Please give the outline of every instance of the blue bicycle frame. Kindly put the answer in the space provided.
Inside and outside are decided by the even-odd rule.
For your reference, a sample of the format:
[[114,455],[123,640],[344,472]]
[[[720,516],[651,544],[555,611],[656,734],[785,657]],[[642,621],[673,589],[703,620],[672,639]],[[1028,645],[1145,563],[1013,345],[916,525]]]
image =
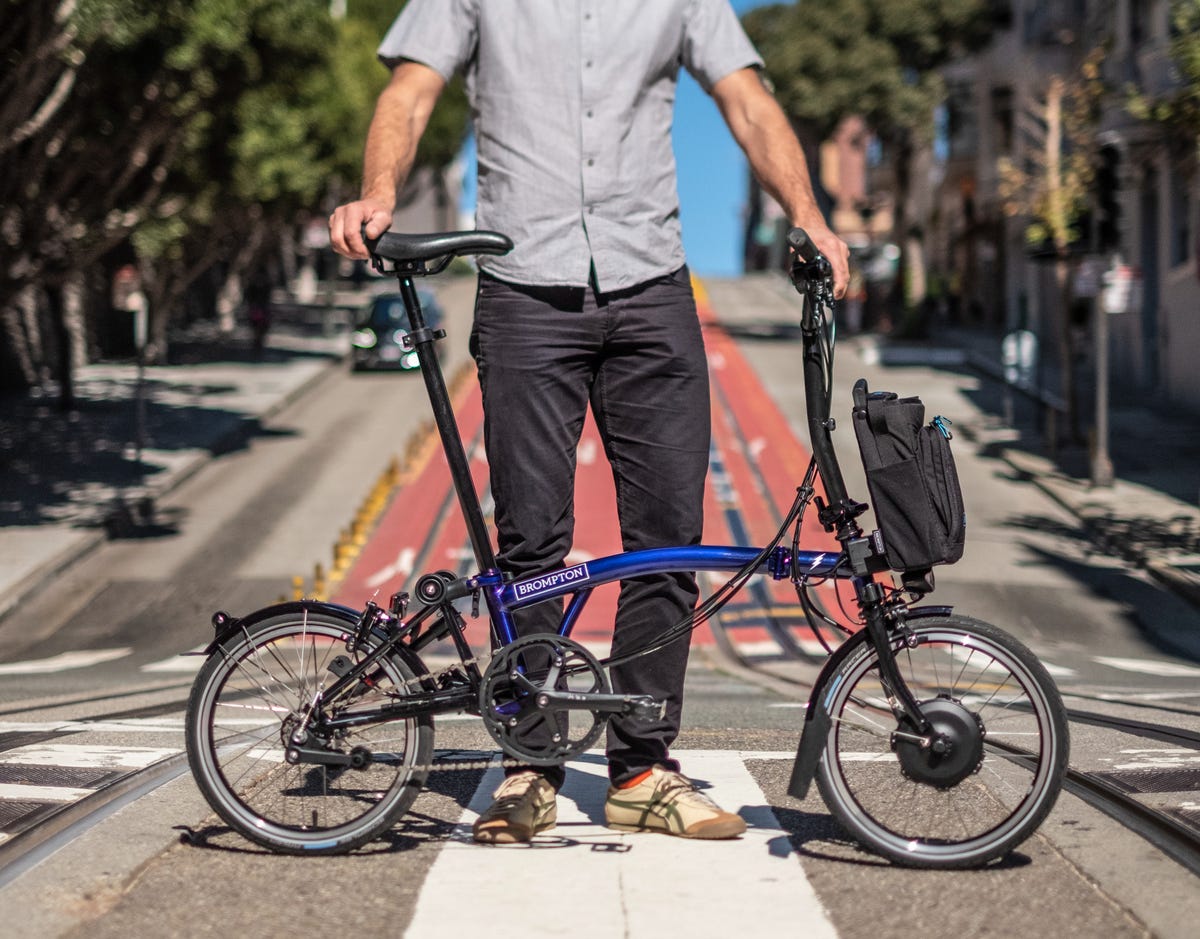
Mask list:
[[[572,595],[557,633],[569,637],[595,586],[650,574],[681,571],[730,572],[741,571],[756,561],[763,552],[760,548],[698,545],[649,549],[609,556],[506,583],[482,576],[475,579],[487,592],[487,604],[498,639],[503,645],[517,638],[511,614],[514,610],[553,598]],[[794,568],[816,578],[839,576],[838,569],[844,559],[842,554],[834,552],[800,551],[793,557],[790,548],[776,547],[757,567],[756,572],[779,580],[790,579]]]

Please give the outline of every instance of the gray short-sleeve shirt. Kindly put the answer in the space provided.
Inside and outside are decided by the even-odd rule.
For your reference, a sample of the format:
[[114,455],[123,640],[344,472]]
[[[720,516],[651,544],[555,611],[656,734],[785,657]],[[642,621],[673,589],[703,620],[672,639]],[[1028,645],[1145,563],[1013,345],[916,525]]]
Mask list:
[[599,289],[606,291],[632,286],[677,269],[684,264],[671,129],[679,66],[685,67],[707,91],[730,72],[762,64],[727,0],[410,0],[383,40],[378,55],[389,67],[408,59],[428,65],[448,79],[464,71],[475,124],[478,158],[477,226],[509,234],[517,247],[506,257],[481,259],[486,271],[501,279],[519,284],[584,286],[593,267]]

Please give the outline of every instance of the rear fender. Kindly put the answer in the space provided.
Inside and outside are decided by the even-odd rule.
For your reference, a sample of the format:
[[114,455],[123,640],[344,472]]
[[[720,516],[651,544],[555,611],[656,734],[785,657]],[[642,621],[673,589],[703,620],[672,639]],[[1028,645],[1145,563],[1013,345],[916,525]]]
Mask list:
[[[271,605],[254,611],[244,617],[238,618],[219,612],[212,617],[216,634],[214,638],[203,651],[204,656],[210,655],[229,639],[272,617],[289,614],[319,613],[344,623],[348,631],[353,631],[357,626],[362,614],[361,610],[338,604],[308,599],[296,601],[288,601]],[[429,671],[416,653],[403,644],[397,644],[392,651],[407,664],[415,676],[428,675]]]
[[[821,757],[831,724],[826,699],[833,688],[829,686],[832,678],[844,662],[869,639],[868,630],[862,629],[837,648],[825,663],[814,684],[806,707],[805,720],[787,792],[801,801],[806,797]],[[949,606],[926,606],[907,610],[906,621],[948,616],[953,608]]]

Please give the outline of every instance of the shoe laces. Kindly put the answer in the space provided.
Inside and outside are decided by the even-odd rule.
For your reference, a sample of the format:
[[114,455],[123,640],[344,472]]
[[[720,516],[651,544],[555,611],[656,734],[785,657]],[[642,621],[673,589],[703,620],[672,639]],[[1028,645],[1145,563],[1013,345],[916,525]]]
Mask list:
[[657,785],[656,789],[663,801],[681,801],[717,811],[721,811],[717,805],[706,795],[698,789],[696,784],[687,777],[680,773],[664,770]]
[[495,802],[515,802],[523,797],[540,777],[537,773],[530,771],[516,774],[506,777],[494,794],[493,798]]

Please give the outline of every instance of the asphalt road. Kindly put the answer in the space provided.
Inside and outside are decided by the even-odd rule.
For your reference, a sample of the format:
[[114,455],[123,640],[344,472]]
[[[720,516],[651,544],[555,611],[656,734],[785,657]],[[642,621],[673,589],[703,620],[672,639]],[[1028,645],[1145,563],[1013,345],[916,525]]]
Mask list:
[[[728,935],[727,910],[753,934],[836,932],[843,937],[1005,935],[1189,936],[1200,912],[1199,879],[1081,801],[1065,794],[1043,829],[1005,863],[976,872],[920,872],[889,866],[848,843],[815,795],[800,804],[783,792],[800,722],[800,692],[728,662],[710,646],[694,655],[680,753],[747,802],[764,838],[754,864],[767,856],[777,864],[760,874],[732,850],[666,839],[616,842],[587,826],[604,782],[585,766],[572,776],[579,795],[578,817],[534,859],[530,849],[488,851],[461,846],[460,816],[478,795],[482,771],[439,772],[401,829],[347,858],[288,858],[266,854],[217,824],[186,772],[136,799],[132,796],[63,836],[1,888],[2,936],[206,936],[241,931],[267,936],[332,929],[365,935],[428,934],[426,922],[449,930],[518,929],[529,936],[645,935],[687,920],[686,935]],[[164,663],[206,641],[214,607],[243,611],[273,600],[322,559],[390,459],[401,450],[427,414],[418,377],[338,373],[284,411],[244,448],[223,455],[158,506],[164,529],[156,537],[107,543],[5,621],[0,661],[34,660],[82,649],[129,649],[127,654],[55,677],[11,674],[0,678],[0,731],[6,746],[56,742],[62,721],[89,719],[69,742],[146,754],[180,749],[179,723],[190,675]],[[1012,630],[1049,663],[1070,702],[1181,727],[1196,727],[1196,667],[1153,647],[1144,619],[1195,617],[1195,612],[1092,550],[1063,511],[987,456],[1003,428],[965,420],[960,428],[971,529],[967,558],[939,573],[937,599]],[[785,310],[764,285],[710,284],[713,305],[739,336],[738,347],[803,440],[797,345]],[[972,377],[927,365],[883,371],[848,345],[839,366],[840,388],[862,371],[876,388],[898,380],[923,395],[932,412],[955,413],[980,390]],[[1198,757],[1162,743],[1076,725],[1072,764],[1101,769],[1143,760],[1186,771]],[[494,749],[475,722],[449,719],[438,723],[438,748]],[[464,358],[470,295],[449,297],[448,373]],[[782,678],[803,678],[813,667],[779,662],[748,642],[749,663]],[[850,489],[863,488],[847,453]]]

